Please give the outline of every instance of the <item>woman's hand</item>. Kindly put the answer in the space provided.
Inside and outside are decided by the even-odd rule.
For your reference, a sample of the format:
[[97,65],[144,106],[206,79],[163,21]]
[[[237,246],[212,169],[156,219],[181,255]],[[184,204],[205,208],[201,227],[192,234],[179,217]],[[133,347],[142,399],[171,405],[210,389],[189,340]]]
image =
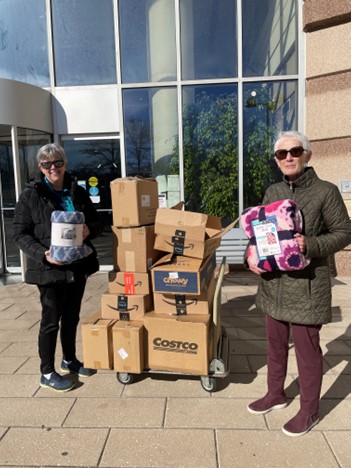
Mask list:
[[250,271],[251,271],[257,275],[262,275],[260,274],[266,273],[266,271],[261,269],[254,264],[250,264],[249,260],[248,263],[247,261]]
[[83,226],[83,240],[84,240],[90,235],[90,231],[87,225],[85,223]]
[[306,252],[306,245],[305,236],[301,235],[300,233],[296,233],[294,236],[294,237],[296,240],[297,241],[300,252],[303,254]]
[[55,261],[51,258],[50,254],[50,250],[49,250],[45,252],[45,258],[47,262],[52,264],[60,266],[65,264],[63,262]]

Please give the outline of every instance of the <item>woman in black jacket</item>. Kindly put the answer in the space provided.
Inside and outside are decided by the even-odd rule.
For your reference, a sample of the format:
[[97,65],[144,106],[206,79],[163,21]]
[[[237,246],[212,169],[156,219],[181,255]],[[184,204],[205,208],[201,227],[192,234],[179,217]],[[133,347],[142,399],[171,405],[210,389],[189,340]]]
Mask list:
[[[61,364],[61,372],[66,373],[72,372],[84,377],[92,375],[93,371],[84,367],[76,356],[76,335],[82,298],[84,293],[87,277],[97,271],[99,267],[96,251],[90,240],[101,234],[102,224],[86,190],[78,185],[74,179],[66,172],[67,160],[63,148],[56,144],[47,144],[40,148],[37,155],[37,160],[40,171],[35,181],[26,185],[16,205],[13,226],[13,238],[17,247],[23,251],[27,258],[27,266],[25,274],[25,281],[30,284],[36,284],[39,288],[42,311],[39,334],[39,351],[41,376],[40,385],[62,393],[74,387],[75,383],[72,379],[65,379],[55,371],[55,352],[58,333],[60,329],[63,358]],[[83,241],[92,249],[92,253],[86,257],[69,264],[56,261],[50,257],[51,231],[51,215],[54,210],[65,211],[77,211],[84,212]]]

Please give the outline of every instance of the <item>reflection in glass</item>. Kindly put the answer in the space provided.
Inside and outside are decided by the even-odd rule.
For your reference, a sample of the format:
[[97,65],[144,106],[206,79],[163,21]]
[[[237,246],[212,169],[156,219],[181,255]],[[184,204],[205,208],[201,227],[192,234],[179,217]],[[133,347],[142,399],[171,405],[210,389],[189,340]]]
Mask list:
[[138,175],[157,178],[159,191],[163,196],[165,205],[172,206],[180,200],[180,189],[178,164],[170,166],[171,159],[174,154],[178,138],[177,100],[175,88],[150,88],[136,90],[132,89],[123,91],[124,119],[127,175],[132,176]]
[[196,79],[219,78],[233,77],[237,76],[237,61],[236,52],[237,48],[236,27],[236,2],[232,0],[181,0],[180,4],[181,20],[182,78],[185,79]]
[[20,165],[21,185],[22,187],[30,180],[34,179],[39,170],[36,158],[37,151],[42,146],[48,143],[52,142],[52,135],[42,132],[24,128],[18,128],[17,130]]
[[120,146],[119,139],[108,139],[74,140],[64,140],[62,143],[66,153],[68,161],[68,172],[77,177],[77,182],[87,190],[104,224],[103,235],[93,240],[98,253],[100,265],[113,265],[112,254],[112,208],[111,199],[110,182],[115,179],[121,177]]
[[53,41],[54,45],[56,86],[85,85],[112,84],[116,83],[116,73],[113,13],[113,0],[52,0]]
[[48,59],[47,31],[46,24],[45,0],[1,0],[0,5],[0,76],[3,78],[12,79],[43,87],[49,86],[50,82]]
[[252,76],[271,76],[291,74],[297,74],[297,25],[296,0],[246,0],[242,2],[243,14],[243,75],[247,77]]
[[297,126],[297,83],[293,81],[279,81],[275,82],[252,83],[244,85],[244,130],[243,134],[244,148],[244,175],[243,179],[244,195],[244,208],[260,204],[265,191],[270,184],[281,179],[273,154],[273,145],[278,132],[282,130],[294,130]]
[[238,137],[237,112],[237,87],[233,85],[214,85],[210,86],[188,86],[183,89],[183,136],[184,166],[185,201],[187,210],[221,217],[224,223],[231,221],[238,216],[238,152],[237,141]]
[[[20,257],[19,252],[12,239],[12,223],[16,201],[12,146],[10,132],[10,126],[8,129],[8,136],[2,136],[0,140],[0,147],[1,199],[1,220],[4,231],[3,236],[4,261],[5,269],[10,270],[14,267],[20,267]],[[28,129],[17,128],[21,185],[24,188],[26,182],[33,178],[38,170],[36,159],[36,154],[39,147],[51,141],[51,135],[41,132]]]
[[119,0],[120,35],[122,70],[122,83],[157,82],[175,80],[176,76],[176,52],[175,15],[174,0]]

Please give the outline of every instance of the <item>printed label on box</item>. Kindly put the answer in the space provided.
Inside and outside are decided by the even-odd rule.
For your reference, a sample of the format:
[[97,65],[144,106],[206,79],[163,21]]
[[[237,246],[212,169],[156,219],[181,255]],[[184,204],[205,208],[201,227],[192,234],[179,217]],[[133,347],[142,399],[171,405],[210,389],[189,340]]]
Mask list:
[[150,195],[141,195],[141,205],[143,208],[148,207],[150,207],[151,202],[150,201]]
[[124,348],[120,348],[118,351],[118,353],[123,360],[127,359],[129,355],[128,354]]

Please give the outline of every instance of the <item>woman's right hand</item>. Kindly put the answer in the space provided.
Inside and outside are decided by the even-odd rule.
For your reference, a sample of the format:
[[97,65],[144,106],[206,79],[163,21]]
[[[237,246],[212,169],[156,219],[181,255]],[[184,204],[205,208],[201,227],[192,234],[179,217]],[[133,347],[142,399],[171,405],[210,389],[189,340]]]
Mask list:
[[254,264],[250,264],[249,260],[248,263],[248,264],[250,271],[251,271],[257,275],[262,275],[260,274],[266,273],[266,271],[261,269]]
[[65,264],[63,262],[59,262],[52,259],[50,255],[50,250],[47,250],[45,253],[45,258],[47,262],[52,264],[60,266]]

